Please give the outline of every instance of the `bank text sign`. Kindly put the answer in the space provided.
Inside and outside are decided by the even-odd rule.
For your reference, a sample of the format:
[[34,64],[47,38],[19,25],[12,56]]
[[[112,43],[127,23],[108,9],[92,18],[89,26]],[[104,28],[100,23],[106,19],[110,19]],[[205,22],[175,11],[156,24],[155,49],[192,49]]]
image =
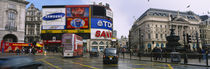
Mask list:
[[95,29],[99,29],[112,30],[113,26],[113,23],[109,20],[97,18],[91,18],[91,28]]

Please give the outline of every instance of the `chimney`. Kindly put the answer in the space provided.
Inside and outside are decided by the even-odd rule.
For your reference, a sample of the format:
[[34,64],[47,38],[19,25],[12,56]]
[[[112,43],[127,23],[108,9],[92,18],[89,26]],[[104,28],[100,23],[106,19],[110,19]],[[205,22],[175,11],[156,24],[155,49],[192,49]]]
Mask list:
[[99,4],[101,6],[103,6],[101,1]]
[[110,4],[106,3],[106,7],[109,7],[109,5]]

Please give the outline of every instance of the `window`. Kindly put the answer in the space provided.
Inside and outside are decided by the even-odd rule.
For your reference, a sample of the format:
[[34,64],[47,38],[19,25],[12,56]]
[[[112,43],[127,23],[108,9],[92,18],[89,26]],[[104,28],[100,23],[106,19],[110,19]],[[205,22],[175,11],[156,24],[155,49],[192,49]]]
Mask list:
[[162,28],[162,25],[159,26]]
[[163,35],[161,33],[161,38],[163,38]]
[[16,31],[17,30],[16,25],[16,16],[17,16],[15,11],[11,10],[9,10],[7,14],[8,14],[8,23],[6,25],[5,29],[8,30]]
[[156,38],[158,39],[158,34],[156,34]]
[[157,25],[156,26],[157,28]]
[[102,41],[98,44],[103,45],[104,45],[104,41],[103,43]]
[[148,37],[148,39],[151,39],[151,36],[149,32]]
[[92,44],[93,45],[97,45],[98,44],[95,40]]

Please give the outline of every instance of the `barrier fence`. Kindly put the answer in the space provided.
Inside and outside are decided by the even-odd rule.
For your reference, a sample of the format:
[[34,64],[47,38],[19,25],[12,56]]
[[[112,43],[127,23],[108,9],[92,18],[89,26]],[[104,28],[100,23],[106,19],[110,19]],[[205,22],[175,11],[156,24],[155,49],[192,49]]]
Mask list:
[[195,53],[180,53],[177,52],[173,53],[120,53],[119,56],[120,58],[133,59],[134,59],[142,61],[150,61],[155,62],[170,63],[174,63],[183,64],[190,65],[205,66],[210,67],[209,62],[210,64],[209,57],[210,59],[210,54],[204,53],[205,54]]

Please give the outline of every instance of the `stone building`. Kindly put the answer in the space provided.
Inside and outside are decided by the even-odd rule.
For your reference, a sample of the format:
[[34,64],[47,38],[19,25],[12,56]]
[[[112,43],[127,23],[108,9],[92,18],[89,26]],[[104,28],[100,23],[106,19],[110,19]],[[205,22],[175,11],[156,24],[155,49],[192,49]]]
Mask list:
[[30,43],[36,41],[40,41],[40,40],[41,36],[40,38],[41,28],[41,17],[42,15],[40,10],[33,5],[35,4],[31,4],[26,10],[26,14],[25,27],[25,42],[29,42]]
[[0,0],[0,16],[1,14],[0,19],[0,40],[3,40],[9,42],[24,42],[25,30],[25,10],[26,6],[28,3],[27,1],[23,0]]
[[201,42],[203,46],[208,45],[210,45],[210,20],[209,16],[205,15],[201,16],[200,17],[202,21],[200,24],[200,36]]
[[118,39],[118,43],[119,47],[124,48],[128,48],[128,38],[126,36],[122,36],[120,37],[122,38]]
[[[188,34],[192,36],[192,43],[190,43],[190,49],[192,50],[196,50],[197,45],[195,40],[196,32],[200,35],[199,28],[199,24],[201,21],[198,15],[197,15],[191,11],[183,12],[170,10],[158,9],[150,8],[137,19],[134,23],[132,27],[129,32],[129,42],[133,50],[134,49],[139,49],[143,51],[151,52],[151,51],[154,47],[158,47],[161,48],[166,47],[166,42],[167,44],[166,38],[170,33],[170,28],[174,28],[175,30],[175,34],[180,37],[179,43],[183,45],[181,46],[184,46],[184,39],[183,34]],[[201,46],[200,42],[199,44],[198,43],[199,47]]]

